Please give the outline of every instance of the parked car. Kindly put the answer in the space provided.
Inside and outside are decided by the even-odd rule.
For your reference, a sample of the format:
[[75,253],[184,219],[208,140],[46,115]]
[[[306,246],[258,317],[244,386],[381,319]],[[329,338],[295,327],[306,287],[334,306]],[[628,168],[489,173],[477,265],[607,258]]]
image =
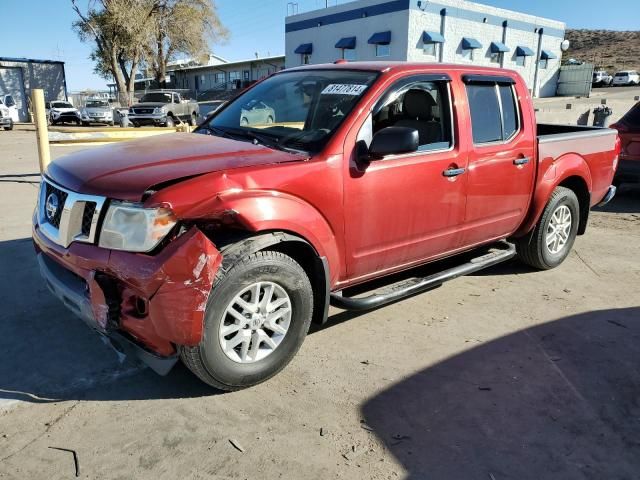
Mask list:
[[200,120],[203,120],[223,106],[227,101],[218,99],[221,91],[219,90],[209,90],[198,95],[197,101],[198,103]]
[[621,148],[619,164],[614,181],[617,184],[629,182],[637,183],[640,182],[640,102],[638,102],[617,122],[610,127],[616,129],[621,139]]
[[273,124],[276,117],[274,109],[265,104],[263,101],[253,100],[242,107],[240,117],[240,126],[253,126]]
[[139,103],[129,108],[128,120],[136,127],[143,125],[150,125],[172,127],[178,123],[184,121],[195,127],[197,123],[199,108],[197,103],[181,97],[181,93],[170,91],[162,91],[144,94]]
[[75,123],[80,126],[81,120],[81,116],[79,111],[71,103],[64,101],[54,101],[50,102],[46,102],[45,105],[46,112],[49,124],[54,125],[68,123]]
[[11,119],[13,124],[19,122],[19,114],[17,105],[12,95],[8,94],[4,95],[0,95],[0,106],[4,106],[8,111],[8,115]]
[[86,126],[94,123],[107,124],[113,126],[114,122],[113,110],[110,103],[106,100],[102,99],[88,99],[80,112],[81,116],[82,124]]
[[603,87],[610,86],[614,78],[604,70],[594,71],[593,75],[592,84],[595,87]]
[[[15,110],[15,105],[9,106],[0,98],[0,126],[5,130],[12,130],[14,125],[14,120],[11,108],[13,107]],[[5,98],[6,101],[6,95]]]
[[640,84],[640,76],[637,71],[631,70],[626,71],[622,71],[615,74],[613,79],[612,86],[631,86]]
[[[308,66],[284,70],[250,87],[193,134],[175,133],[79,151],[57,159],[45,171],[32,226],[37,260],[48,287],[74,312],[125,352],[139,358],[163,375],[180,359],[203,381],[219,389],[234,390],[264,382],[285,367],[300,347],[312,322],[325,323],[329,305],[348,310],[365,310],[389,303],[514,257],[540,270],[558,267],[569,254],[576,236],[585,234],[590,207],[609,201],[615,193],[612,183],[620,145],[615,129],[537,123],[526,83],[516,72],[484,67],[422,63],[364,62]],[[443,258],[450,260],[439,272],[363,296],[354,296],[352,286],[364,290],[374,280]],[[277,123],[255,127],[241,121],[249,105],[270,105]]]

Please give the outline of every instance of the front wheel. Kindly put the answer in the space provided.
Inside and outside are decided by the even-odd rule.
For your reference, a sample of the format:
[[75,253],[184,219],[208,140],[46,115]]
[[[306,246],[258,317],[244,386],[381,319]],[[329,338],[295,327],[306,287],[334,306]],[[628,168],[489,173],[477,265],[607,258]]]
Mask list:
[[283,369],[297,353],[308,331],[313,311],[313,291],[308,277],[303,268],[292,258],[280,252],[266,251],[249,255],[228,269],[220,269],[206,306],[203,339],[198,346],[180,348],[181,358],[185,365],[205,383],[223,390],[236,390],[252,386],[267,380]]
[[174,127],[175,125],[175,124],[174,120],[172,116],[167,116],[166,121],[165,127]]
[[194,113],[191,114],[189,121],[189,125],[194,127],[197,126],[197,115]]
[[537,225],[531,233],[516,242],[517,253],[521,261],[535,268],[545,270],[553,268],[561,264],[568,255],[574,243],[577,233],[580,217],[580,211],[578,198],[573,191],[565,187],[557,187],[552,194]]
[[5,131],[8,131],[13,130],[14,125],[12,120],[10,120],[8,125],[3,127]]

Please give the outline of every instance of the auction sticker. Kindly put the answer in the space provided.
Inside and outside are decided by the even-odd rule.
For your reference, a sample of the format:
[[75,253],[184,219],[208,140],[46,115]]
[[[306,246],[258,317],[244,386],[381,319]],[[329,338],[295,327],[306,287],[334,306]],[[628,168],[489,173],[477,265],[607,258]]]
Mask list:
[[333,95],[352,95],[356,96],[361,94],[367,87],[366,85],[352,84],[329,84],[320,94]]

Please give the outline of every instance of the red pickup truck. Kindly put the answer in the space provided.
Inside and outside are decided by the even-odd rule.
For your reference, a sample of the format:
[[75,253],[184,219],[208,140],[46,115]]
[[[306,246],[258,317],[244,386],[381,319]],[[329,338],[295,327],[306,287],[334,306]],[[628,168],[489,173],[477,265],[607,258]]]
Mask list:
[[[374,308],[516,256],[537,269],[555,268],[567,257],[577,235],[585,233],[590,207],[611,199],[620,145],[616,130],[536,124],[529,92],[521,77],[512,71],[458,65],[373,62],[309,66],[282,71],[252,86],[191,134],[170,134],[76,152],[52,162],[45,172],[33,221],[33,237],[41,272],[53,293],[119,350],[138,357],[160,374],[166,374],[179,358],[204,382],[221,389],[232,390],[261,383],[281,370],[300,348],[311,322],[325,323],[329,305],[356,310]],[[412,278],[363,296],[368,281],[450,256],[447,267],[424,278]],[[252,105],[264,105],[273,115],[247,115]]]

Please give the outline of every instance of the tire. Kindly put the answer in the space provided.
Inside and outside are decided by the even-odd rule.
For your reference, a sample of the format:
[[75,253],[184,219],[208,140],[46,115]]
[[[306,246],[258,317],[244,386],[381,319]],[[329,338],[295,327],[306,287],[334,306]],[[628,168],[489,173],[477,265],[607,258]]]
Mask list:
[[[516,247],[518,255],[521,261],[537,269],[546,270],[557,267],[566,259],[572,247],[576,237],[580,218],[580,210],[578,198],[572,190],[564,187],[557,187],[553,192],[544,210],[538,223],[530,234],[516,241]],[[557,214],[559,219],[567,208],[570,213],[570,226],[566,235],[566,239],[561,247],[554,243],[547,245],[547,236],[552,234],[548,231],[553,228],[550,224],[555,221],[553,214]]]
[[167,116],[166,122],[165,125],[167,127],[173,127],[175,126],[175,122],[172,116]]
[[189,119],[189,125],[194,127],[197,126],[197,117],[195,113],[192,113]]
[[[199,345],[194,347],[184,346],[180,348],[180,355],[183,362],[196,376],[209,385],[222,390],[231,391],[249,387],[265,381],[280,372],[293,358],[303,342],[309,328],[313,312],[313,292],[308,276],[299,264],[290,257],[280,252],[262,251],[247,256],[227,268],[223,265],[218,272],[205,311],[203,339]],[[285,292],[291,312],[288,321],[288,329],[275,348],[268,347],[264,357],[251,360],[252,343],[249,344],[249,358],[243,363],[240,358],[242,350],[241,345],[237,345],[238,351],[223,348],[220,330],[222,326],[230,327],[230,320],[238,321],[227,313],[236,300],[238,294],[249,287],[253,288],[259,281],[264,285],[275,285]],[[245,334],[250,335],[253,343],[253,330],[248,326],[228,335],[230,343],[236,335]],[[276,339],[277,335],[273,331],[271,339]],[[238,356],[234,360],[228,352]],[[262,332],[270,331],[265,325]],[[251,322],[253,317],[247,317],[247,322]],[[260,342],[258,346],[266,345]]]
[[108,126],[113,127],[115,124],[115,122],[111,121],[113,122],[108,122]]
[[3,127],[5,131],[9,131],[13,130],[14,124],[12,120],[10,120],[9,125]]
[[269,116],[268,115],[267,122],[265,123],[269,124],[273,124],[274,122],[274,121],[273,117]]
[[87,127],[91,126],[90,125],[90,123],[88,122],[82,122],[82,126]]

